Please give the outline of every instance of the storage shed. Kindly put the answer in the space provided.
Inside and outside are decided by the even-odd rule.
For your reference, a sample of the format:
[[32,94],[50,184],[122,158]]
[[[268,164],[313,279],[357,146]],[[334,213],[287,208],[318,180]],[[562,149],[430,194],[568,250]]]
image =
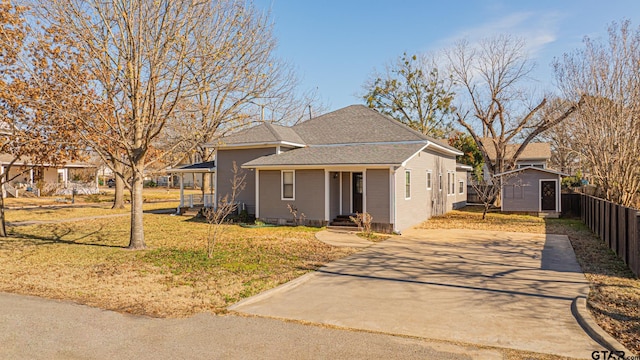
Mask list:
[[569,175],[553,170],[530,166],[498,174],[502,178],[501,206],[501,210],[507,212],[529,212],[542,213],[552,215],[558,215],[561,211],[561,177]]

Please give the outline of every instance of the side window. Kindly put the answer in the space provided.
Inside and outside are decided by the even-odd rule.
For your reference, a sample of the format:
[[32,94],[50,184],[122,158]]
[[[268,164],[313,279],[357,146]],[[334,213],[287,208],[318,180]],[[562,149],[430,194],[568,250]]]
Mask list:
[[281,174],[282,187],[281,190],[281,200],[294,200],[295,186],[295,171],[282,171]]
[[410,170],[406,170],[405,173],[405,199],[410,199],[411,195],[411,172]]
[[431,190],[432,188],[432,173],[429,169],[426,173],[426,186],[427,190]]

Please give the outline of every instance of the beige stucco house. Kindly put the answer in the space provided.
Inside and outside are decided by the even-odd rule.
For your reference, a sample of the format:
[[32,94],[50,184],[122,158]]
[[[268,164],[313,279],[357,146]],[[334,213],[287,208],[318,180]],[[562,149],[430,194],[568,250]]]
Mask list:
[[230,192],[234,161],[245,174],[245,188],[236,199],[249,213],[264,221],[274,223],[286,223],[292,218],[288,205],[297,208],[299,213],[304,213],[307,224],[319,226],[343,223],[348,214],[366,212],[372,215],[376,230],[400,232],[435,215],[444,213],[466,202],[466,169],[458,167],[454,157],[461,154],[458,150],[415,131],[393,119],[361,105],[352,105],[290,127],[264,123],[225,137],[210,146],[215,147],[215,192],[217,201]]

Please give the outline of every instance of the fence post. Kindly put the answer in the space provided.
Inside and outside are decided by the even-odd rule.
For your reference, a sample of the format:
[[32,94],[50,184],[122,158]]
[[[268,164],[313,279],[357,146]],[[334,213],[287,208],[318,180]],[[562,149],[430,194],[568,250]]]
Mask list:
[[629,245],[630,252],[629,260],[630,258],[629,266],[636,276],[636,277],[640,277],[640,212],[636,212],[636,218],[634,224],[635,225],[634,238]]

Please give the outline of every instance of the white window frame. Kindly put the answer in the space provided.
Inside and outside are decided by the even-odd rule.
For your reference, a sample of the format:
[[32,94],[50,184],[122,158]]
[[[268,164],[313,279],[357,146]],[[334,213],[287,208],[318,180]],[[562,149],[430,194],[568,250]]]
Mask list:
[[449,171],[447,171],[447,196],[450,196],[455,195],[455,172]]
[[439,173],[439,179],[438,177],[439,182],[438,187],[439,187],[439,191],[442,192],[443,189],[442,174],[443,173]]
[[[405,194],[405,200],[410,200],[411,198],[411,170],[405,170],[405,188],[404,186]],[[409,175],[408,178],[409,181],[407,183],[407,174]],[[407,195],[407,185],[409,190]]]
[[464,194],[464,182],[463,180],[459,180],[459,194]]
[[[295,201],[296,185],[296,177],[295,170],[281,170],[281,179],[280,184],[281,196],[281,200],[284,201]],[[284,195],[284,173],[292,173],[293,175],[293,182],[292,197],[290,198],[285,198]]]
[[431,170],[427,170],[426,173],[426,189],[428,190],[432,190],[432,172]]

